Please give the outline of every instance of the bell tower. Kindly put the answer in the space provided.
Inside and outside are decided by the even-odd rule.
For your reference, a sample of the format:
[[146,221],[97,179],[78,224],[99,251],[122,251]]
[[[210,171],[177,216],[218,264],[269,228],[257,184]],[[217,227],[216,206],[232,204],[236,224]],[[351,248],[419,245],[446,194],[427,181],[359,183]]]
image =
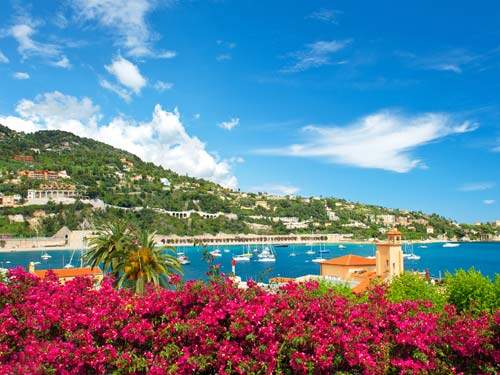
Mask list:
[[382,242],[377,243],[376,260],[376,274],[384,280],[389,281],[394,277],[404,273],[404,261],[401,243],[401,234],[397,228],[393,228],[387,232],[387,240]]

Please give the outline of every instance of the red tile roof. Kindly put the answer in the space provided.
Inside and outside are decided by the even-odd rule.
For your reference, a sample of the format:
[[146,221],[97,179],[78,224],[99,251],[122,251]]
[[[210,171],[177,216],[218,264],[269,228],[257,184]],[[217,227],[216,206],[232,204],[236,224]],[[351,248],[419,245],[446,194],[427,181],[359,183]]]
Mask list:
[[58,278],[66,278],[82,276],[98,276],[103,274],[99,268],[94,268],[86,267],[84,268],[76,268],[62,269],[40,270],[34,270],[34,274],[43,279],[47,276],[48,271],[52,271]]
[[322,261],[321,264],[331,265],[346,266],[375,266],[376,264],[375,259],[370,259],[352,254],[347,255],[336,258],[333,258],[328,260]]
[[352,289],[353,292],[357,294],[362,293],[367,290],[370,285],[372,282],[372,280],[376,277],[376,273],[377,272],[373,271],[365,274],[361,277],[359,279],[359,283],[353,288]]

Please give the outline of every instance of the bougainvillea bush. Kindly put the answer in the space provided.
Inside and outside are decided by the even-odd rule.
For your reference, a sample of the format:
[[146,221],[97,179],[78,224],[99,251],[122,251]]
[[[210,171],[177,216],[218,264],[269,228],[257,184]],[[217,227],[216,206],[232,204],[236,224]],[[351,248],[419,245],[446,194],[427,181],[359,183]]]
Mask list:
[[251,374],[397,374],[401,373],[464,374],[495,373],[499,370],[499,313],[471,316],[457,313],[451,305],[437,312],[426,302],[411,301],[395,303],[388,302],[383,287],[376,287],[362,300],[348,299],[336,293],[314,293],[318,286],[314,282],[302,285],[290,284],[275,293],[266,292],[252,282],[248,290],[239,290],[227,279],[222,278],[218,281],[181,283],[173,279],[177,289],[151,289],[141,296],[113,288],[111,280],[106,280],[98,290],[94,289],[90,280],[81,278],[60,286],[54,277],[41,280],[20,270],[13,270],[0,286],[0,374],[123,374],[216,374],[220,373]]

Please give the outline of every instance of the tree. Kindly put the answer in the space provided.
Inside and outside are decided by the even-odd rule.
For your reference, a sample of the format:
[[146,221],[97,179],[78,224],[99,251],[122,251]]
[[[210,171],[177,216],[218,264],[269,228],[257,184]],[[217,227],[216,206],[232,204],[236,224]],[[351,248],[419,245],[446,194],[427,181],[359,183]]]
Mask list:
[[130,226],[126,221],[116,221],[101,225],[98,230],[98,234],[89,240],[89,249],[86,254],[86,261],[93,267],[98,267],[101,263],[105,271],[109,271],[115,278],[117,287],[129,287],[139,294],[143,294],[146,285],[151,284],[155,286],[165,285],[167,276],[177,272],[181,272],[181,265],[173,253],[173,249],[162,249],[156,246],[154,239],[154,234],[144,230],[139,231],[135,228]]
[[118,287],[125,285],[129,285],[139,294],[143,294],[146,285],[151,284],[158,286],[166,284],[166,276],[181,272],[181,265],[176,257],[172,248],[167,248],[164,250],[156,246],[154,239],[154,233],[151,233],[146,230],[142,230],[138,235],[138,242],[133,248],[129,249],[119,261],[118,266],[121,275],[118,281]]

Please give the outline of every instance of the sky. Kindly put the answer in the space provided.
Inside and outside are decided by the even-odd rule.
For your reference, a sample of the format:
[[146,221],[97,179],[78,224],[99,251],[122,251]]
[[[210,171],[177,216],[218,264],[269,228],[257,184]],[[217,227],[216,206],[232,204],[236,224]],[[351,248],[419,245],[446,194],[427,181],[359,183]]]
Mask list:
[[496,1],[471,2],[467,1],[369,2],[352,1],[152,0],[81,0],[39,1],[1,0],[0,5],[0,123],[18,131],[30,132],[46,129],[60,129],[102,141],[184,174],[205,178],[236,190],[310,196],[333,196],[359,202],[436,213],[463,222],[500,220],[500,3]]

